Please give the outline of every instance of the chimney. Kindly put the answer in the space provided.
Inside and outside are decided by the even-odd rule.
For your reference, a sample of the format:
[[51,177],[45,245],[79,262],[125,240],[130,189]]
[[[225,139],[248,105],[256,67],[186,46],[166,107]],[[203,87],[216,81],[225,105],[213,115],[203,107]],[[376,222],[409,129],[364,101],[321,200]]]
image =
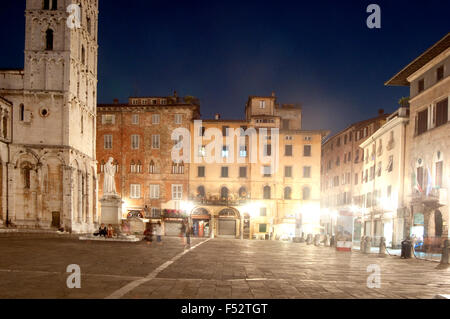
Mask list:
[[218,113],[216,113],[214,118],[216,119],[214,120],[220,120],[220,114]]
[[117,105],[118,103],[119,105],[119,101],[116,97],[113,101],[113,104]]
[[275,97],[276,95],[274,91],[272,91],[272,97]]
[[379,109],[378,111],[378,115],[381,116],[383,116],[385,112],[384,113],[384,109]]

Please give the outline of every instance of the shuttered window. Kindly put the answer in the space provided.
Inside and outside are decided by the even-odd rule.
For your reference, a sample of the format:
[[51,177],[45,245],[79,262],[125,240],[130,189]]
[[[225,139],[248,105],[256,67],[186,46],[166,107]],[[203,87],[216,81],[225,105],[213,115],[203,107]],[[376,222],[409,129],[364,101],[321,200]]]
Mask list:
[[435,118],[436,127],[440,126],[447,123],[448,121],[448,99],[446,99],[442,101],[437,103],[436,105],[436,109],[435,114],[436,120]]
[[130,187],[130,197],[136,199],[141,197],[141,185],[139,184],[131,184]]
[[131,138],[131,148],[134,149],[139,149],[139,144],[140,140],[139,135],[132,135]]
[[426,109],[418,113],[417,124],[417,134],[419,135],[427,131],[428,113],[428,109]]
[[112,149],[112,135],[104,135],[104,149]]

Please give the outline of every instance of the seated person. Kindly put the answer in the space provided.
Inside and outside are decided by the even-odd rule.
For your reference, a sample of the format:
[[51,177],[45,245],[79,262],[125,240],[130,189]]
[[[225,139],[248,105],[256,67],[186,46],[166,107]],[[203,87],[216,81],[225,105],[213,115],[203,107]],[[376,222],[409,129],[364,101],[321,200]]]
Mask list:
[[112,238],[114,234],[114,230],[112,225],[110,224],[109,223],[107,230],[107,236],[108,238]]
[[107,230],[106,226],[102,223],[99,229],[95,234],[94,232],[94,236],[104,236],[106,239],[107,234]]

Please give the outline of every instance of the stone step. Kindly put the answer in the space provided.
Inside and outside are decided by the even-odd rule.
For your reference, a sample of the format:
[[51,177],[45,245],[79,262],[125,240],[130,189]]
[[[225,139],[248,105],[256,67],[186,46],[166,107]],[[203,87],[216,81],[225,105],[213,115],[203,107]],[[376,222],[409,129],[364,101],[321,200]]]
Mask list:
[[142,239],[133,235],[127,236],[120,236],[111,238],[107,238],[98,236],[95,236],[91,234],[87,235],[81,236],[80,235],[79,240],[100,241],[115,242],[138,242],[142,240]]

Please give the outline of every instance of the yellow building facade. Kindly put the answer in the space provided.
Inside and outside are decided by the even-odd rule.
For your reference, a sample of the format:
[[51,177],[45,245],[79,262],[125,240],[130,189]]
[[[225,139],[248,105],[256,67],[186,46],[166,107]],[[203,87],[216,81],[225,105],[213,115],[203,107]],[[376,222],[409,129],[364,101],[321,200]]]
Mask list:
[[287,239],[301,236],[301,234],[320,234],[320,165],[322,140],[329,132],[317,130],[302,130],[302,111],[300,105],[286,104],[279,105],[274,94],[270,96],[250,96],[246,104],[244,120],[222,120],[218,114],[212,119],[191,122],[190,139],[191,163],[189,163],[189,199],[185,206],[189,214],[196,234],[203,236],[216,236],[247,239]]

